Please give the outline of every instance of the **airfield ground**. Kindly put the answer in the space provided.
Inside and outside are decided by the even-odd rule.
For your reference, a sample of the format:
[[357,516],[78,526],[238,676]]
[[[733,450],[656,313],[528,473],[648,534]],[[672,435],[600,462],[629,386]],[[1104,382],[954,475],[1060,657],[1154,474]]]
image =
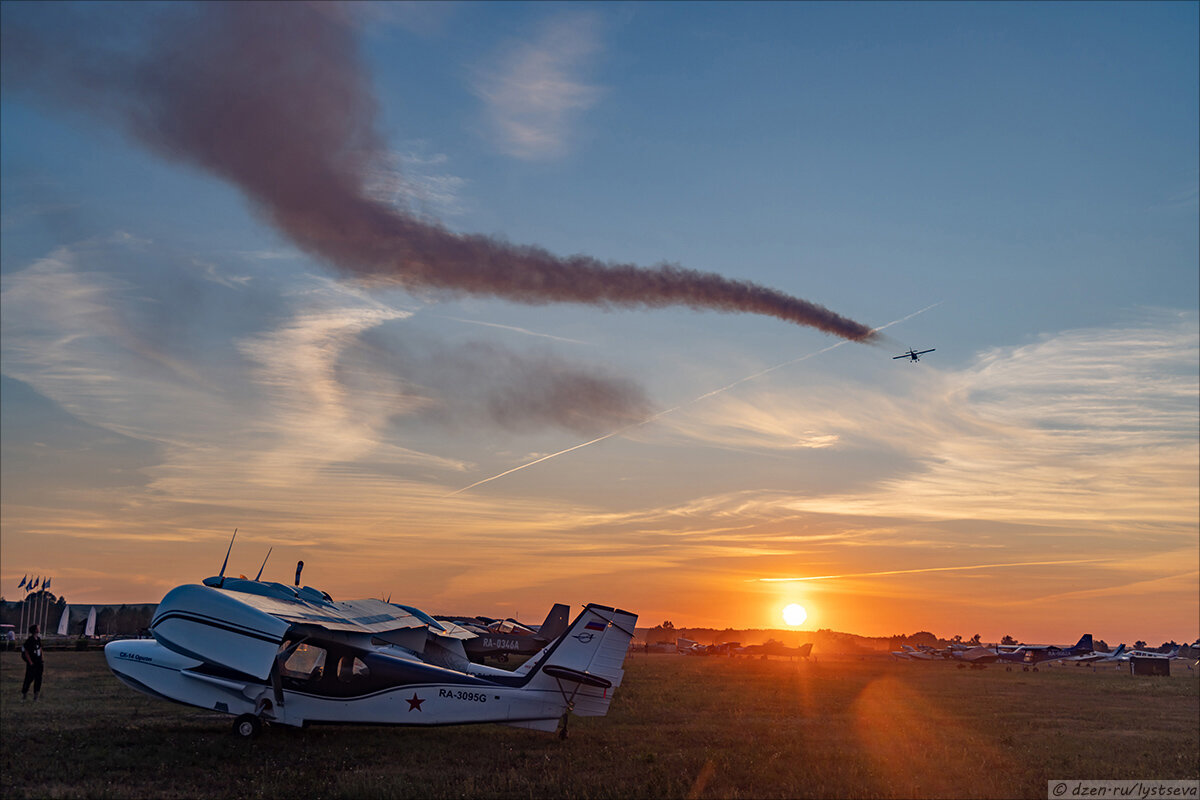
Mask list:
[[1054,667],[1034,673],[956,669],[954,664],[900,663],[877,659],[801,661],[635,654],[626,661],[627,675],[607,718],[571,720],[571,738],[500,726],[433,728],[314,727],[305,730],[274,726],[249,743],[232,736],[230,718],[149,698],[125,687],[109,674],[100,652],[48,652],[45,694],[36,704],[19,700],[23,667],[16,652],[0,652],[0,796],[16,797],[353,797],[564,797],[575,798],[678,797],[1016,797],[1045,798],[1049,779],[1195,779],[1200,777],[1200,679],[1178,661],[1170,678],[1131,677],[1127,670]]

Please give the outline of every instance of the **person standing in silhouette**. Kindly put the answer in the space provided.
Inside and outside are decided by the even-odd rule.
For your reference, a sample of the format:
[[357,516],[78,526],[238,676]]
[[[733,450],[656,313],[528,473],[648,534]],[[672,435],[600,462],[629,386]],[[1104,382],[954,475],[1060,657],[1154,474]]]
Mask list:
[[29,627],[29,636],[23,644],[21,654],[26,666],[25,678],[22,688],[22,700],[26,699],[29,688],[33,686],[35,702],[39,697],[42,682],[44,667],[42,648],[42,640],[39,634],[39,629],[36,624]]

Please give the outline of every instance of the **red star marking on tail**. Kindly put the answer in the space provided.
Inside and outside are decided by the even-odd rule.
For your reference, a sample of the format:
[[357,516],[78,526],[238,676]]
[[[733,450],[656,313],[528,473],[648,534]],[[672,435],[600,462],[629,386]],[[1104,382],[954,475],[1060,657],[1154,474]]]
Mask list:
[[413,697],[407,700],[410,706],[409,711],[416,710],[421,711],[421,705],[424,701],[424,699],[418,697],[415,691]]

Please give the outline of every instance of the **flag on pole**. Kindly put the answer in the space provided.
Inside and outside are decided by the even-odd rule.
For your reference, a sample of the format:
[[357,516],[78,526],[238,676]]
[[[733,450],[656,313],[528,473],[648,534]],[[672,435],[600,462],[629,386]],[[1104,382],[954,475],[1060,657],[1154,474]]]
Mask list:
[[40,576],[37,576],[32,583],[28,587],[30,591],[36,591],[40,582]]
[[18,588],[23,588],[27,585],[28,578],[27,573],[22,579],[19,584]]
[[49,589],[51,584],[51,578],[47,578],[44,583],[43,585],[43,589]]

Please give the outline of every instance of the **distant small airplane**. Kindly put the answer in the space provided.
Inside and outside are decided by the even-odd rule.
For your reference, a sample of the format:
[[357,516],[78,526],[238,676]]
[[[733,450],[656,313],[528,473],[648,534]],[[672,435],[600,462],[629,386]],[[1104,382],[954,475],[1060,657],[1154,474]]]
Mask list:
[[1181,646],[1177,646],[1168,653],[1163,653],[1156,651],[1137,650],[1137,649],[1126,651],[1120,656],[1119,660],[1124,661],[1128,661],[1132,658],[1147,659],[1173,659],[1177,657]]
[[473,662],[482,664],[488,656],[507,663],[509,655],[533,655],[564,633],[569,625],[569,606],[565,604],[555,604],[542,624],[536,627],[525,626],[513,619],[498,620],[485,617],[472,617],[435,616],[435,620],[453,623],[475,634],[476,638],[464,640],[463,644],[468,658]]
[[909,358],[911,362],[917,362],[920,360],[919,356],[935,351],[935,349],[931,349],[920,351],[916,351],[910,348],[910,350],[905,354],[893,357],[894,360]]
[[1129,659],[1126,654],[1126,645],[1122,643],[1115,651],[1107,652],[1094,651],[1090,653],[1067,657],[1061,661],[1079,664],[1087,664],[1101,662],[1121,661]]

